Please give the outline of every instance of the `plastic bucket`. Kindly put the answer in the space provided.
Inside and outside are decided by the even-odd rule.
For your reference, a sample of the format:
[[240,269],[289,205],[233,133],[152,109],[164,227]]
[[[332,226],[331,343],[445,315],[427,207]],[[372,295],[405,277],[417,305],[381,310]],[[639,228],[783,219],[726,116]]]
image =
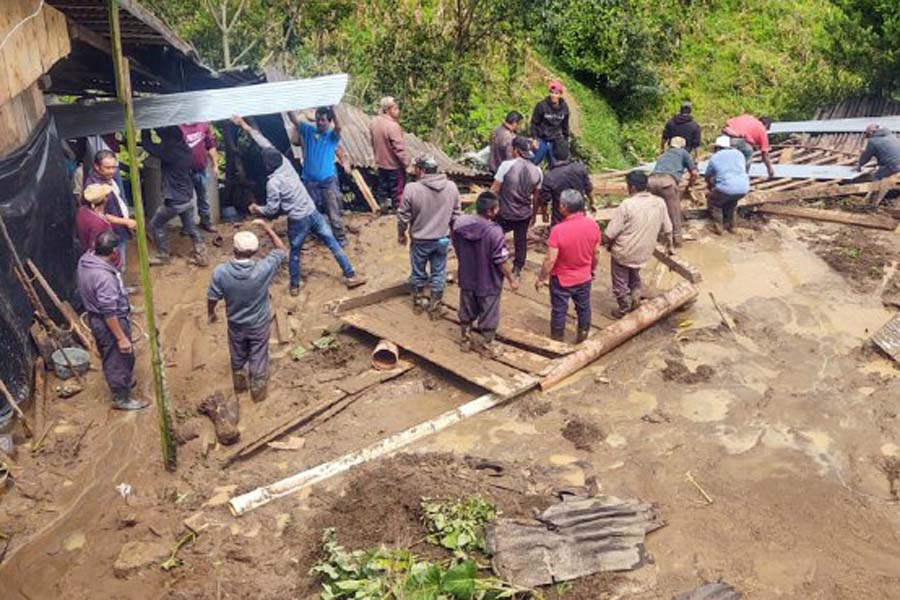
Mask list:
[[54,352],[51,356],[51,360],[56,374],[59,379],[65,380],[73,377],[69,365],[80,375],[86,374],[90,367],[90,354],[82,348],[72,347],[68,347]]

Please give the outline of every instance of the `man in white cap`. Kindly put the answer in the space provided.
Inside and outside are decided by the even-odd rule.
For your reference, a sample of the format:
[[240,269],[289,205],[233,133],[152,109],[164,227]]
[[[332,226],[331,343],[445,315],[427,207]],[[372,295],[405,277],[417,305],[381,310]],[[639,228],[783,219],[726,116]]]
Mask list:
[[379,113],[370,123],[370,134],[378,175],[376,194],[383,212],[389,212],[399,206],[405,185],[406,169],[410,163],[405,147],[403,131],[399,123],[400,108],[394,97],[386,96],[379,101]]
[[[215,267],[208,290],[208,319],[211,324],[218,319],[215,310],[219,300],[225,300],[228,329],[228,338],[234,389],[237,394],[250,390],[252,399],[257,402],[264,400],[267,393],[268,369],[268,349],[271,321],[269,301],[269,287],[278,269],[287,257],[287,248],[268,223],[260,218],[252,222],[265,231],[275,248],[259,261],[254,258],[259,249],[259,240],[255,234],[249,231],[238,232],[233,239],[234,259]],[[249,369],[249,387],[248,378],[245,366]]]
[[675,247],[681,247],[682,241],[681,181],[686,170],[689,174],[688,189],[696,182],[698,171],[694,160],[686,149],[686,140],[679,136],[674,136],[669,141],[669,148],[657,158],[654,169],[648,180],[647,191],[664,199],[673,228],[673,238]]
[[730,232],[734,232],[734,217],[736,206],[739,200],[749,192],[750,186],[749,176],[746,170],[744,154],[739,150],[731,147],[731,140],[728,135],[722,135],[717,138],[714,145],[714,153],[706,166],[705,177],[710,190],[708,198],[708,208],[712,222],[712,231],[718,235],[722,235],[722,228]]

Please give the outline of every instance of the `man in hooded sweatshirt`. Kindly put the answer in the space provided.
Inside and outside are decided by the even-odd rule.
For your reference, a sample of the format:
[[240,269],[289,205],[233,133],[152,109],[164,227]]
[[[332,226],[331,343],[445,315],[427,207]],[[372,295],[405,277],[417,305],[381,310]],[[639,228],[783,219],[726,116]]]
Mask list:
[[529,227],[532,222],[535,208],[539,205],[539,191],[543,178],[542,170],[530,161],[532,157],[529,139],[519,136],[513,140],[513,151],[515,158],[503,162],[496,173],[490,190],[499,196],[500,208],[498,221],[504,232],[513,231],[515,254],[513,270],[517,277],[525,265],[527,253],[527,236]]
[[682,104],[679,113],[668,120],[665,125],[662,135],[660,151],[664,152],[674,137],[682,137],[685,141],[684,149],[696,159],[698,150],[701,144],[701,129],[698,123],[694,119],[692,115],[692,103],[685,100]]
[[873,176],[874,180],[880,180],[891,176],[900,172],[900,141],[889,129],[880,127],[876,124],[871,124],[866,128],[864,136],[867,140],[867,144],[858,161],[857,170],[859,170],[875,156],[878,167]]
[[556,158],[553,153],[553,143],[563,140],[568,141],[570,134],[569,119],[570,113],[568,105],[563,97],[564,87],[560,81],[552,81],[549,85],[549,95],[534,107],[531,122],[531,137],[538,141],[538,146],[532,160],[538,166],[546,157],[551,168],[555,165]]
[[[402,245],[407,244],[407,229],[412,239],[409,252],[412,271],[410,278],[414,313],[420,313],[423,309],[423,290],[430,283],[430,297],[426,308],[432,319],[439,317],[441,302],[446,283],[446,266],[450,232],[453,221],[460,215],[460,200],[457,186],[443,174],[438,173],[436,160],[430,155],[417,157],[414,163],[416,181],[406,186],[397,212],[398,242]],[[430,264],[430,276],[427,268]]]
[[176,125],[155,130],[161,141],[157,143],[152,140],[150,130],[142,130],[141,146],[147,152],[160,160],[162,176],[162,190],[163,204],[157,208],[150,224],[158,255],[150,259],[150,265],[157,266],[168,264],[170,260],[168,241],[167,223],[176,216],[180,218],[183,229],[193,241],[194,251],[193,261],[200,266],[206,266],[208,262],[204,240],[194,220],[195,197],[194,186],[191,174],[193,162],[192,152],[184,140],[181,130]]
[[314,202],[303,185],[297,172],[269,140],[238,115],[233,115],[231,120],[245,131],[261,149],[262,161],[267,174],[266,192],[267,196],[266,205],[250,204],[249,209],[252,214],[272,219],[284,213],[288,218],[288,235],[290,243],[289,271],[291,296],[299,296],[301,282],[300,257],[303,244],[310,233],[314,233],[333,254],[343,273],[343,280],[346,286],[351,289],[364,284],[366,280],[356,274],[346,254],[334,236],[326,219],[316,208]]
[[131,398],[131,389],[135,386],[134,373],[135,359],[131,336],[129,298],[117,266],[119,259],[117,248],[120,240],[112,230],[106,230],[97,236],[93,249],[85,252],[79,260],[77,271],[77,287],[87,315],[87,319],[101,356],[104,377],[111,392],[113,407],[120,410],[136,410],[144,408],[149,404],[146,400]]
[[461,348],[465,353],[472,349],[471,333],[474,324],[483,337],[485,350],[492,356],[499,356],[499,346],[494,342],[500,319],[500,301],[503,279],[507,279],[513,292],[518,289],[519,281],[509,265],[509,254],[502,229],[495,221],[499,211],[499,199],[493,192],[481,192],[476,201],[476,215],[464,215],[455,221],[453,229],[453,244],[458,260],[458,284],[460,288],[459,308],[458,312],[461,330]]
[[238,232],[233,239],[234,259],[217,266],[213,273],[207,294],[208,322],[217,322],[216,307],[219,301],[224,299],[228,324],[228,339],[234,389],[238,395],[248,390],[248,369],[251,398],[256,402],[264,400],[267,393],[268,371],[268,350],[272,317],[269,304],[269,288],[278,269],[287,257],[287,250],[284,244],[266,221],[257,219],[252,222],[264,230],[274,247],[264,258],[258,260],[254,258],[259,248],[259,240],[255,234],[249,231]]

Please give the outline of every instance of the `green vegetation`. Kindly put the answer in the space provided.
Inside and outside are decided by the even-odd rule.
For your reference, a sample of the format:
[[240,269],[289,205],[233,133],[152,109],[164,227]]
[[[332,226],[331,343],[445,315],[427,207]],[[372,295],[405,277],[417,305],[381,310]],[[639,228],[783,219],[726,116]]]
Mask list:
[[496,518],[498,514],[496,507],[479,496],[472,496],[457,502],[423,499],[421,505],[424,515],[424,520],[430,533],[428,541],[452,551],[456,556],[465,557],[467,553],[475,550],[486,552],[484,536],[484,524]]

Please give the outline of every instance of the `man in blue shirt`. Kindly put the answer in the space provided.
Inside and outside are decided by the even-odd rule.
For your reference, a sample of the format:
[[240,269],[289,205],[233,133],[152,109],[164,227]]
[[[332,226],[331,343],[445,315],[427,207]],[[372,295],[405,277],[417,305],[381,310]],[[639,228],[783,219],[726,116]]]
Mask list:
[[734,229],[734,217],[736,206],[740,199],[748,193],[750,188],[750,181],[746,169],[746,159],[741,151],[731,147],[731,139],[726,135],[722,135],[715,140],[714,153],[706,166],[705,177],[710,190],[708,197],[708,208],[712,221],[712,231],[718,235],[722,234],[723,224],[726,231],[733,233]]
[[342,218],[342,198],[340,192],[335,164],[335,156],[340,140],[340,125],[332,107],[321,107],[315,110],[315,125],[301,119],[298,113],[290,112],[289,116],[298,129],[304,152],[303,168],[301,178],[308,192],[313,199],[319,212],[326,216],[329,221],[332,231],[341,246],[346,246],[347,240]]

